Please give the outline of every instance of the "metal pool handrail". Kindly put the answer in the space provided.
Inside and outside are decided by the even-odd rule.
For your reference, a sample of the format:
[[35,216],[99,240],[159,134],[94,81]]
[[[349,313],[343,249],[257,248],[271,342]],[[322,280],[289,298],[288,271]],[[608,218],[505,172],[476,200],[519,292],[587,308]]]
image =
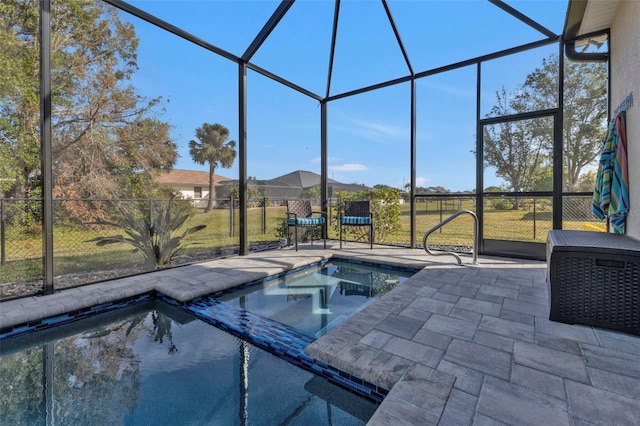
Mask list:
[[427,243],[427,239],[429,235],[462,214],[468,214],[472,216],[474,220],[474,234],[473,257],[473,264],[477,264],[478,240],[478,234],[479,222],[475,213],[468,210],[459,210],[430,229],[424,234],[423,243],[424,250],[429,254],[434,256],[451,255],[455,257],[459,265],[462,263],[459,255],[453,252],[448,252],[434,253],[429,250]]

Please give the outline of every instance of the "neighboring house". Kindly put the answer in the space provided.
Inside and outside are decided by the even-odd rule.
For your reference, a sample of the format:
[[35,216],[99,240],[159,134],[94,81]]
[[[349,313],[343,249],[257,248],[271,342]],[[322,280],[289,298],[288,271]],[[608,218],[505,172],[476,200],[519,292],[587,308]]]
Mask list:
[[[257,188],[261,197],[267,197],[274,201],[281,200],[310,198],[310,194],[315,193],[319,194],[320,188],[320,175],[307,171],[298,170],[269,180],[250,179],[248,184]],[[205,207],[209,194],[209,172],[178,169],[174,169],[169,172],[161,175],[156,179],[159,183],[179,191],[185,199],[193,199],[195,207]],[[238,180],[215,175],[215,191],[217,200],[228,200],[234,187],[238,187]],[[328,178],[328,190],[330,198],[339,192],[346,192],[350,193],[370,189],[366,186],[355,184],[345,184]]]
[[[157,177],[156,181],[181,193],[184,198],[188,199],[192,199],[196,207],[205,207],[209,196],[209,172],[205,171],[201,171],[178,169],[172,169],[172,170]],[[219,175],[214,175],[214,183],[216,188],[224,182],[230,181],[230,179]],[[215,196],[219,199],[219,193]]]

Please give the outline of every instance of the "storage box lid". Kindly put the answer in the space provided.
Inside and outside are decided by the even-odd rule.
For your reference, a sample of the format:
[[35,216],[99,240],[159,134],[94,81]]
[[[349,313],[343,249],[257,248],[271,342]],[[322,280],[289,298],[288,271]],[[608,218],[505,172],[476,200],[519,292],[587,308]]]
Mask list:
[[606,251],[612,254],[625,254],[625,252],[634,251],[640,252],[640,241],[626,235],[588,231],[556,230],[550,230],[548,236],[548,244],[551,244],[551,249],[555,252],[564,251],[577,252]]

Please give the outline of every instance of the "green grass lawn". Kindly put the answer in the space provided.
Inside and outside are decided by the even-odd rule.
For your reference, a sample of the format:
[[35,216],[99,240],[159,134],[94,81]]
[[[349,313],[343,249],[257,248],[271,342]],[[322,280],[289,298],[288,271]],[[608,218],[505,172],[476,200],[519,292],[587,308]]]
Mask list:
[[[548,231],[552,229],[552,213],[550,209],[533,212],[533,210],[498,210],[485,205],[484,214],[484,238],[516,241],[535,242],[545,243]],[[473,200],[462,200],[459,202],[451,202],[440,210],[438,201],[420,202],[416,204],[416,243],[421,245],[424,233],[457,211],[462,209],[476,211]],[[462,215],[436,231],[429,236],[428,243],[435,245],[452,245],[473,246],[473,219],[468,215]],[[404,244],[410,242],[410,208],[409,204],[402,204],[401,209],[401,230],[395,234],[386,242]],[[604,225],[594,219],[582,219],[580,220],[563,220],[563,229],[600,231],[604,231]]]
[[[133,246],[125,243],[98,247],[95,242],[88,241],[100,236],[123,235],[123,230],[115,228],[97,229],[87,226],[56,226],[54,230],[54,275],[59,275],[84,271],[99,270],[137,265],[143,260],[142,253],[133,253]],[[5,246],[5,264],[0,266],[0,283],[6,283],[40,278],[42,274],[42,232],[37,230],[26,230],[15,227],[6,231]],[[236,209],[231,227],[230,209],[216,209],[208,213],[198,212],[189,218],[178,233],[197,225],[207,225],[203,230],[187,236],[183,241],[178,255],[211,251],[226,247],[239,245],[239,215]],[[286,207],[268,208],[263,230],[263,209],[257,208],[248,210],[248,238],[250,244],[265,241],[277,241],[275,234],[286,214]]]
[[[121,229],[93,229],[88,226],[57,226],[54,230],[54,274],[59,275],[84,271],[101,270],[139,264],[143,258],[140,253],[132,253],[132,246],[125,244],[116,244],[99,247],[90,240],[99,236],[106,236],[124,233]],[[5,234],[5,264],[0,266],[0,283],[5,283],[40,278],[42,274],[42,232],[9,227]],[[179,254],[189,254],[214,251],[226,247],[239,245],[239,214],[237,208],[232,217],[229,209],[216,209],[206,214],[200,210],[187,220],[183,229],[198,225],[206,225],[205,229],[185,237]],[[550,211],[537,211],[534,218],[532,210],[498,210],[485,207],[484,238],[534,242],[544,242],[548,231],[552,228]],[[247,232],[249,244],[267,241],[278,241],[277,231],[286,217],[286,207],[266,207],[266,218],[262,208],[250,208],[247,213],[248,228]],[[420,202],[416,204],[416,243],[421,244],[425,232],[459,209],[476,210],[472,200],[442,202],[442,211],[440,201]],[[467,215],[463,215],[431,234],[428,243],[434,245],[473,246],[473,219]],[[406,203],[401,205],[401,230],[387,237],[383,243],[408,245],[410,241],[410,205]],[[564,229],[593,230],[601,229],[602,225],[597,221],[578,220],[563,222]],[[337,232],[329,225],[328,230],[330,238],[337,239]]]

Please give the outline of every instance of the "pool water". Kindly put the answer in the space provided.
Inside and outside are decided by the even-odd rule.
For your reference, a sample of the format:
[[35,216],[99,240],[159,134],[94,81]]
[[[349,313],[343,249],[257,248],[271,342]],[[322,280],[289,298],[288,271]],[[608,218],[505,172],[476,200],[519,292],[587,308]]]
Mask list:
[[0,341],[0,424],[119,425],[285,425],[363,425],[373,414],[377,405],[248,343],[161,302],[156,301],[48,330]]
[[327,332],[395,287],[408,279],[416,271],[404,271],[377,266],[334,260],[319,267],[306,269],[216,296],[216,299],[261,316],[286,324],[312,336],[319,337]]

